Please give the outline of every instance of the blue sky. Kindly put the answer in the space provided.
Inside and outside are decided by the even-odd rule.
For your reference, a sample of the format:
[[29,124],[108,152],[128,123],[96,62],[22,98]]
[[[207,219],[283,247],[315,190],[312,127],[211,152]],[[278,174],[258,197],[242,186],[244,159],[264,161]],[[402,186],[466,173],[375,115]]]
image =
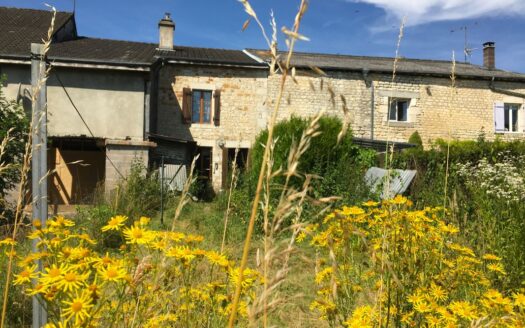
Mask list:
[[[496,41],[496,64],[498,68],[525,73],[525,0],[312,0],[303,22],[302,33],[310,38],[310,42],[301,42],[297,49],[301,51],[393,57],[401,18],[406,15],[407,24],[401,46],[400,53],[403,57],[450,60],[454,49],[457,59],[463,61],[464,35],[463,26],[467,26],[469,44],[474,49],[471,62],[479,65],[482,61],[482,42]],[[238,49],[266,47],[256,24],[252,23],[244,33],[241,28],[247,17],[240,3],[236,0],[85,0],[76,0],[76,16],[79,34],[94,37],[151,42],[158,42],[157,22],[165,12],[170,12],[176,24],[175,43],[181,45]],[[273,10],[279,27],[292,25],[300,0],[251,0],[252,5],[263,23],[269,28],[269,12]],[[39,0],[0,0],[0,5],[45,9],[44,2]],[[63,11],[72,11],[74,0],[47,0],[48,3]],[[281,36],[281,48],[285,44]]]

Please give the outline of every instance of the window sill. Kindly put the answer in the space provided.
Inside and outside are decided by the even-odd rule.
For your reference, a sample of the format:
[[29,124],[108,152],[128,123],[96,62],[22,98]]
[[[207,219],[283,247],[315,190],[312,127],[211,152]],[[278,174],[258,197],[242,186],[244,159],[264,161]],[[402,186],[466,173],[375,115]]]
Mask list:
[[215,125],[211,123],[191,123],[191,127],[206,128],[213,128]]
[[516,132],[508,131],[496,131],[495,134],[504,135],[514,135],[525,134],[525,132],[521,132],[517,131]]
[[415,125],[414,124],[413,122],[393,121],[389,121],[388,120],[387,125],[391,127],[396,127],[411,128]]

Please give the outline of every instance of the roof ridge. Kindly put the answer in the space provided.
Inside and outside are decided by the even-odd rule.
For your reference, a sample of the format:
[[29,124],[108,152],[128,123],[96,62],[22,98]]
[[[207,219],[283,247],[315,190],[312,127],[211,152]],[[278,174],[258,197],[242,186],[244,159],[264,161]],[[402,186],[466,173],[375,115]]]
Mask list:
[[[12,9],[16,10],[33,11],[45,13],[43,12],[48,13],[53,12],[49,10],[30,8],[25,8],[9,6],[0,6],[0,9]],[[55,12],[65,14],[74,15],[74,13],[69,11],[58,11],[58,10]]]

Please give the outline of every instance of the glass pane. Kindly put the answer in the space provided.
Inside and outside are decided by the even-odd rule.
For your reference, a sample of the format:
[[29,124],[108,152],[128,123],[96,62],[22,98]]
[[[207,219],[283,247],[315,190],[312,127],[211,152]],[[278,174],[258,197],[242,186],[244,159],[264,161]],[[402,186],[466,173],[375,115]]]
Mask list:
[[513,109],[512,111],[511,109],[512,117],[512,130],[513,132],[517,132],[518,130],[518,111],[517,109]]
[[201,91],[193,91],[193,95],[192,112],[192,122],[194,122],[196,123],[200,122],[200,105]]
[[510,109],[509,111],[508,106],[505,106],[504,115],[504,130],[506,131],[510,131],[510,123],[509,119]]
[[389,120],[394,121],[398,120],[397,119],[397,108],[396,110],[397,105],[397,101],[393,100],[392,100],[390,104],[389,119]]
[[398,101],[398,121],[407,121],[408,111],[408,101]]
[[203,118],[203,122],[208,123],[210,122],[211,112],[211,92],[209,91],[205,91],[207,92],[203,92],[204,103]]

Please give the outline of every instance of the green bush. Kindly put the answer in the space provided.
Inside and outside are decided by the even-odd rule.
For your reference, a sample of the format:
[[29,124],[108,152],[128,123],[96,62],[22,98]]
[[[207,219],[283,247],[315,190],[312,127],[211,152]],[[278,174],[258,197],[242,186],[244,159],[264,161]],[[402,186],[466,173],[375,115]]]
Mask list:
[[[319,135],[311,139],[310,146],[300,159],[297,171],[301,174],[311,174],[319,177],[313,180],[311,196],[316,198],[332,196],[338,196],[342,198],[340,203],[354,203],[362,201],[369,197],[369,191],[364,180],[364,173],[366,169],[374,164],[376,159],[374,151],[363,149],[353,144],[351,131],[347,132],[345,136],[337,143],[337,137],[342,128],[342,123],[340,119],[329,116],[323,116],[319,121]],[[294,144],[299,142],[303,133],[310,123],[308,119],[293,117],[288,120],[279,122],[275,127],[274,134],[275,146],[273,155],[274,161],[274,170],[281,168],[286,168],[290,150]],[[245,216],[247,209],[253,196],[262,161],[265,146],[269,131],[265,130],[258,135],[250,154],[250,167],[239,179],[240,192],[235,195],[235,202],[238,206],[240,200],[243,204],[237,210]],[[290,186],[299,189],[303,186],[303,178],[295,177],[291,179]],[[282,185],[285,179],[282,175],[272,181],[277,185],[275,190],[279,189],[278,185]],[[279,192],[273,192],[274,197],[278,196]]]
[[[477,141],[455,141],[450,144],[449,171],[447,186],[447,209],[451,211],[453,222],[461,228],[463,239],[479,252],[493,252],[502,256],[507,272],[504,288],[519,289],[525,281],[525,254],[521,251],[525,246],[525,202],[525,193],[521,182],[525,181],[525,141],[506,142],[501,140],[489,141],[481,138]],[[429,206],[442,206],[445,201],[445,183],[447,156],[447,144],[443,141],[437,141],[429,150],[411,149],[395,155],[393,165],[397,168],[414,169],[418,171],[416,178],[410,190],[411,197],[420,209]]]

